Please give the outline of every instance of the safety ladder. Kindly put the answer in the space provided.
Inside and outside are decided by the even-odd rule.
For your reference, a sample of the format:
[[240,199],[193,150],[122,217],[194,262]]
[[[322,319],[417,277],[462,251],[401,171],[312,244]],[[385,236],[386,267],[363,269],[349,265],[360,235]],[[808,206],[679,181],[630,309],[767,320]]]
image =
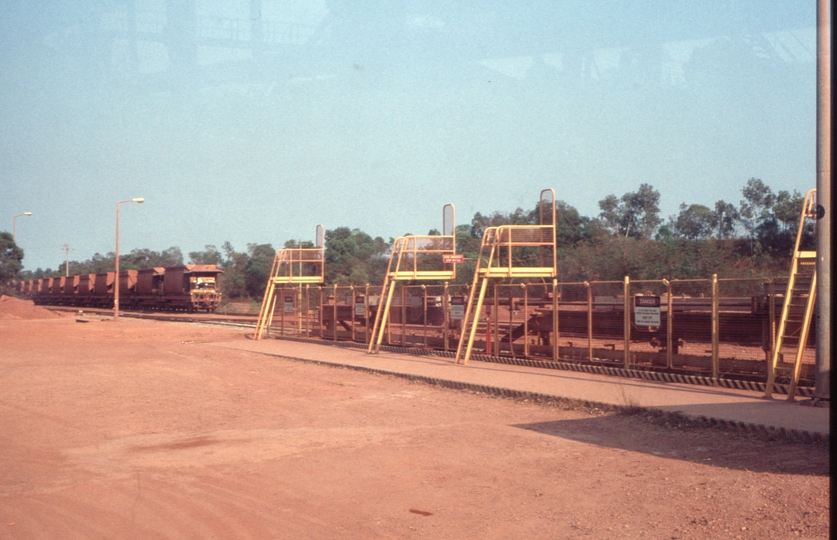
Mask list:
[[[555,279],[557,275],[557,256],[555,226],[555,192],[552,188],[541,191],[539,205],[539,225],[504,225],[486,228],[483,234],[480,249],[467,304],[462,322],[462,334],[456,352],[456,363],[467,364],[470,360],[481,311],[490,279],[536,278],[553,280],[553,329],[557,328],[557,308],[555,295]],[[537,266],[523,265],[519,252],[526,248],[537,248],[539,253]],[[553,351],[557,354],[557,341]],[[514,347],[510,337],[510,347]],[[557,330],[553,334],[557,337]]]
[[790,381],[787,400],[793,401],[801,372],[802,359],[809,333],[815,305],[817,277],[816,272],[816,251],[800,250],[807,221],[816,218],[816,189],[807,191],[803,204],[784,301],[770,362],[768,366],[768,377],[765,392],[766,399],[772,397],[782,348],[785,343],[796,344],[796,354],[794,364],[790,374]]
[[386,330],[393,294],[398,283],[410,281],[431,281],[450,280],[456,278],[456,264],[461,261],[456,258],[455,219],[455,209],[452,203],[443,206],[443,226],[441,235],[407,236],[396,238],[392,247],[368,348],[368,353],[378,353]]
[[324,282],[324,230],[322,225],[318,225],[316,229],[316,241],[313,247],[296,247],[277,250],[274,259],[261,306],[253,339],[258,340],[268,335],[270,326],[273,320],[277,299],[276,292],[277,285],[285,285],[318,284]]

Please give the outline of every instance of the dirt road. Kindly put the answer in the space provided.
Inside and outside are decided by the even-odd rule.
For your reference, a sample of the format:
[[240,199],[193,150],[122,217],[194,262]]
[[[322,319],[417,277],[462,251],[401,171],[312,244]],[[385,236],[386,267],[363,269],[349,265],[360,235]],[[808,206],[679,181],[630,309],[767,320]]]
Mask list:
[[72,316],[55,319],[0,319],[0,538],[230,539],[237,538],[828,538],[828,450],[821,445],[767,441],[705,429],[666,427],[640,417],[560,408],[438,388],[389,377],[301,363],[219,347],[212,342],[245,339],[242,330],[133,320],[76,322]]

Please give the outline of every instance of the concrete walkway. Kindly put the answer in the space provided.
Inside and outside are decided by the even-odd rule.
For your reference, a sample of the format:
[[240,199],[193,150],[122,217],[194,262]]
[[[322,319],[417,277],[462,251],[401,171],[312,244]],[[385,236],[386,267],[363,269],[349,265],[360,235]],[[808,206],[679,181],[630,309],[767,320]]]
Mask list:
[[518,397],[544,397],[606,408],[640,408],[684,416],[691,419],[740,431],[754,432],[799,440],[829,440],[829,408],[805,406],[809,399],[788,402],[783,395],[773,400],[764,400],[761,392],[665,382],[657,382],[569,371],[474,361],[466,365],[456,365],[452,359],[431,355],[392,353],[367,354],[365,349],[315,342],[278,339],[219,341],[215,345],[291,359],[353,368],[419,379],[446,386]]

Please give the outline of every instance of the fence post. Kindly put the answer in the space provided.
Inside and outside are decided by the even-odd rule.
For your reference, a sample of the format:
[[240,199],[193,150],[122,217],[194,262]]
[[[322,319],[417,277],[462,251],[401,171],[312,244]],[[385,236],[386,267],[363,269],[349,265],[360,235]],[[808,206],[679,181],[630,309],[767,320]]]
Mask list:
[[509,342],[509,351],[512,357],[515,358],[514,343],[514,319],[513,315],[514,313],[513,290],[513,285],[509,284],[508,286],[509,296],[509,306],[508,310],[509,316],[508,336]]
[[671,282],[663,278],[663,282],[666,287],[667,303],[667,310],[666,325],[667,329],[666,344],[666,365],[668,369],[673,369],[673,303]]
[[[264,337],[270,337],[270,328],[273,321],[273,317],[275,313],[275,306],[276,302],[275,287],[274,292],[272,299],[268,308],[268,317],[265,329]],[[270,284],[267,286],[271,286]]]
[[401,343],[402,347],[406,347],[407,320],[406,301],[406,284],[402,282],[401,287],[401,314],[402,320],[401,329],[402,327]]
[[333,339],[335,342],[338,340],[337,335],[337,326],[338,310],[337,303],[338,305],[337,297],[338,289],[338,285],[335,283],[333,286],[333,303],[334,301],[333,310]]
[[302,335],[302,316],[303,310],[302,294],[303,288],[301,284],[296,288],[296,327],[295,329],[297,337]]
[[318,286],[319,294],[319,305],[318,309],[319,321],[319,333],[320,339],[325,339],[324,316],[324,303],[323,299],[324,293],[324,286],[320,285]]
[[625,369],[630,369],[630,337],[631,325],[630,326],[631,315],[630,279],[628,275],[625,275],[623,285],[623,311],[624,309],[623,326],[624,352],[624,365]]
[[422,283],[421,287],[423,295],[423,343],[426,348],[427,346],[427,311],[428,307],[427,296],[427,292],[426,285]]
[[769,284],[769,291],[768,298],[769,306],[768,310],[769,316],[769,340],[768,349],[766,352],[767,376],[767,380],[771,380],[771,375],[773,370],[772,361],[773,350],[776,344],[775,305],[775,280],[771,278]]
[[587,319],[588,341],[588,361],[592,363],[593,361],[593,346],[592,342],[593,328],[592,305],[593,305],[592,298],[592,289],[591,284],[587,281],[582,282],[587,290]]
[[286,290],[285,292],[286,284],[282,284],[280,291],[280,296],[282,300],[281,304],[280,319],[280,337],[285,337],[285,329],[284,318],[286,307],[286,296],[285,298]]
[[500,348],[499,323],[499,284],[495,279],[494,284],[493,293],[494,295],[492,312],[492,316],[494,327],[492,330],[492,339],[493,343],[492,350],[492,354],[499,357],[501,353]]
[[355,340],[355,308],[356,302],[354,285],[350,285],[349,290],[349,306],[351,314],[351,330],[350,339],[353,343]]
[[712,342],[711,346],[712,362],[712,378],[717,380],[719,371],[719,324],[718,301],[718,278],[717,274],[712,274],[711,283],[711,316],[712,332],[711,336]]
[[524,330],[523,334],[524,340],[524,357],[528,358],[529,354],[529,345],[528,322],[529,318],[528,307],[528,290],[525,283],[521,283],[520,285],[523,291]]
[[370,336],[369,319],[369,304],[370,298],[369,293],[370,285],[368,282],[365,287],[364,310],[363,318],[365,322],[364,325],[364,342],[367,346],[369,343]]
[[553,279],[552,287],[553,305],[553,357],[553,361],[557,361],[559,357],[559,322],[558,283],[558,279]]
[[449,282],[445,280],[444,284],[442,305],[443,309],[443,348],[444,352],[448,352],[449,327],[450,323],[449,316]]

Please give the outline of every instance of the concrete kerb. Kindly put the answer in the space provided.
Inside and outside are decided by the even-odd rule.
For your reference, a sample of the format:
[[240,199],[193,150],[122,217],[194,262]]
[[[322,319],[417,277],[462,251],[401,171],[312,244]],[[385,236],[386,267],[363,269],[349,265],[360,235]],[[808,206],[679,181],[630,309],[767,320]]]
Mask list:
[[[510,389],[469,383],[362,366],[302,358],[275,353],[261,352],[266,355],[293,361],[323,366],[344,368],[369,373],[391,376],[441,387],[515,399],[528,399],[536,402],[553,403],[571,409],[580,409],[595,410],[633,415],[641,414],[676,424],[684,424],[694,427],[715,428],[731,432],[763,438],[810,443],[830,443],[830,434],[778,427],[711,417],[701,415],[693,416],[678,412],[671,412],[653,408],[633,405],[622,406],[606,403]],[[395,348],[400,349],[386,352],[407,352],[411,354],[429,355],[434,353],[427,351],[414,352],[409,349]],[[366,348],[361,344],[343,342],[343,346],[358,348]],[[297,339],[303,342],[311,342],[306,339]],[[315,343],[322,344],[320,339]]]
[[[480,354],[472,354],[471,358],[477,361],[546,369],[552,369],[651,381],[687,384],[702,386],[713,386],[732,389],[764,392],[767,384],[763,382],[721,378],[715,379],[706,376],[671,373],[638,369],[628,369],[610,366],[593,365],[569,361],[549,362],[520,358],[511,358]],[[387,345],[380,345],[382,351],[400,354],[421,355],[429,355],[447,358],[455,358],[455,353],[451,351],[443,351],[413,347],[403,347]],[[317,338],[303,338],[292,336],[282,336],[274,339],[331,345],[341,347],[367,349],[367,344],[346,341],[330,341]],[[800,397],[813,397],[814,388],[801,386],[796,388],[796,395]],[[787,395],[789,385],[774,383],[773,394]]]

